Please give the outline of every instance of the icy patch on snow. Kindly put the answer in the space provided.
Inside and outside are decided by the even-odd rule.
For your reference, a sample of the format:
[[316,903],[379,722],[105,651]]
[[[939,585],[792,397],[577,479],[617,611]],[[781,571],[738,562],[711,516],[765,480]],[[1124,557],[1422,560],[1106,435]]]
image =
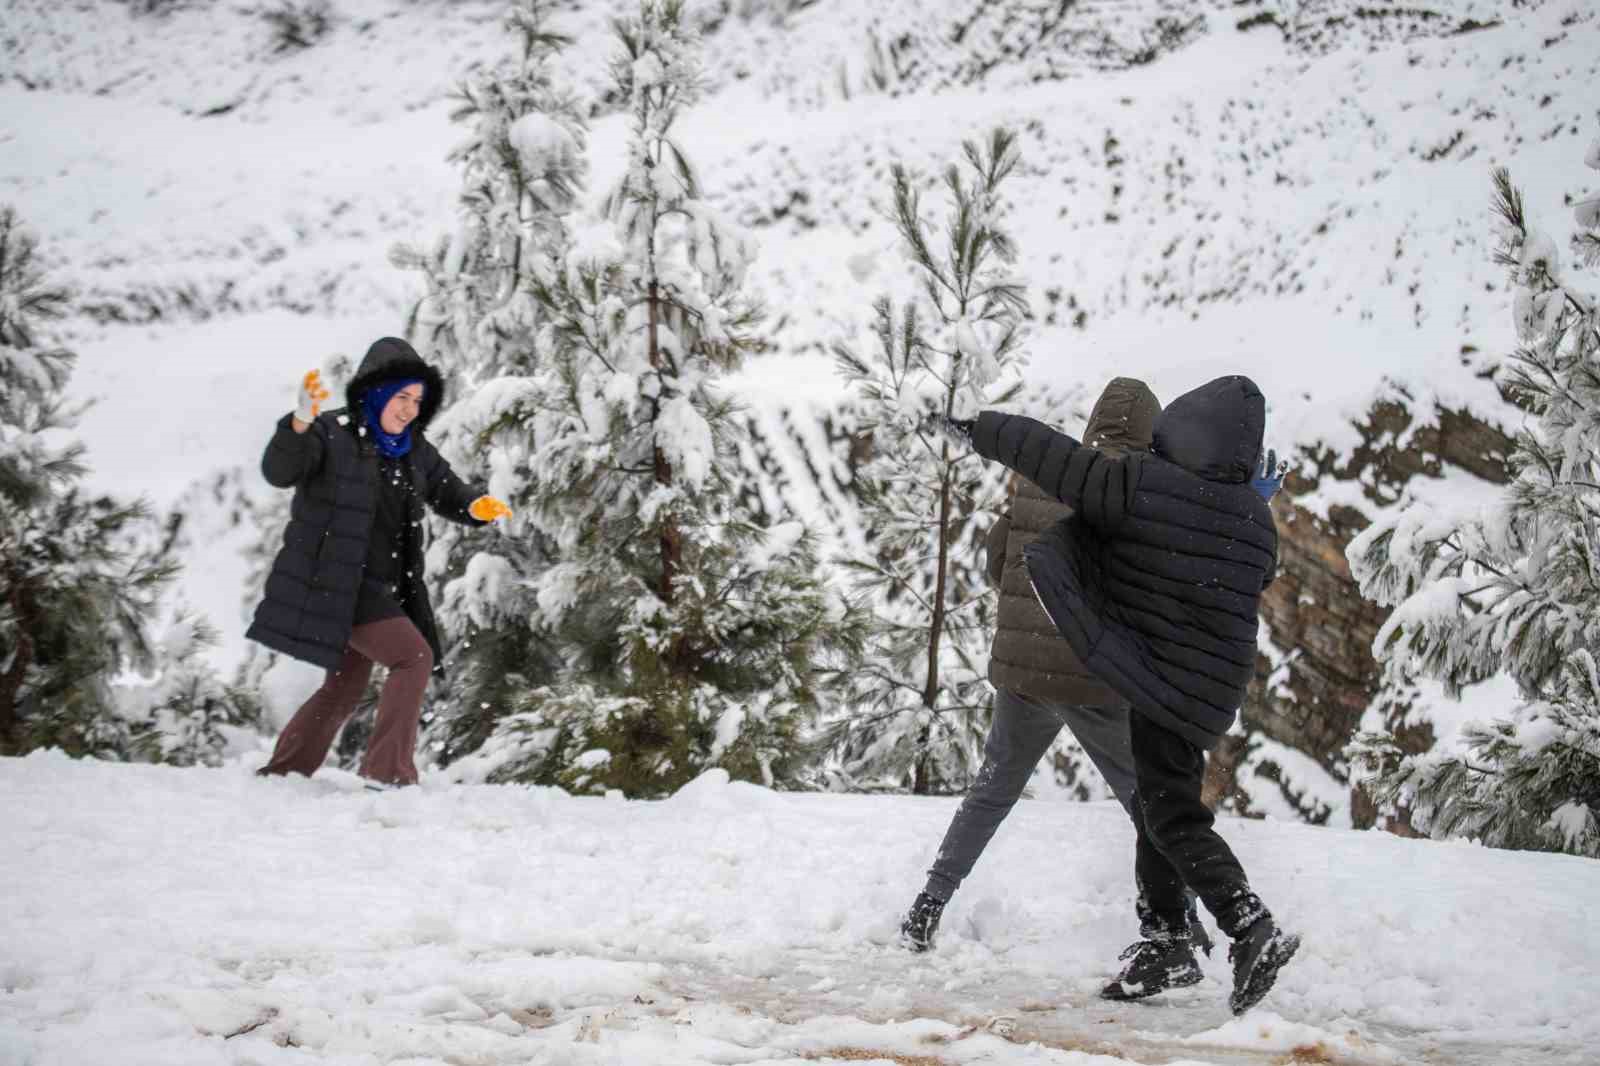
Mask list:
[[1295,1053],[1298,1061],[1341,1061],[1346,1058],[1363,1063],[1399,1063],[1404,1061],[1396,1052],[1361,1036],[1355,1027],[1339,1031],[1287,1020],[1274,1012],[1258,1009],[1213,1029],[1180,1039],[1178,1043],[1185,1045],[1236,1048]]

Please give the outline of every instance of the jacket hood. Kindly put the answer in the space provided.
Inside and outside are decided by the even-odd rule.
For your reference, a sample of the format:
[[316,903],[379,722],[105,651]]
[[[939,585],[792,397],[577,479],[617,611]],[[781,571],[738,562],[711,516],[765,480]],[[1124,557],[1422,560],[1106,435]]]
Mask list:
[[1149,450],[1153,439],[1155,423],[1162,410],[1159,400],[1145,383],[1136,379],[1117,377],[1108,383],[1093,408],[1085,430],[1084,444],[1114,454]]
[[1155,420],[1153,452],[1208,481],[1245,483],[1253,476],[1264,438],[1265,400],[1261,390],[1247,377],[1235,375],[1218,378],[1173,400]]
[[424,381],[423,402],[414,426],[417,431],[424,430],[442,405],[444,397],[444,381],[438,370],[426,363],[407,341],[393,337],[384,337],[372,343],[346,388],[346,406],[352,417],[360,419],[362,410],[360,400],[363,393],[374,384],[400,379],[415,378]]

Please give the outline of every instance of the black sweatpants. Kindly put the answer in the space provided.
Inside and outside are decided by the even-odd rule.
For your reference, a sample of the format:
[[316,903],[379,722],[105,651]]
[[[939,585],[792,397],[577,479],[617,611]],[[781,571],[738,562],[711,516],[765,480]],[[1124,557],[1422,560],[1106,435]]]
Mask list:
[[1133,814],[1137,833],[1136,872],[1142,926],[1178,932],[1186,929],[1184,885],[1192,889],[1209,910],[1226,936],[1235,937],[1267,911],[1250,889],[1245,872],[1227,844],[1214,829],[1214,814],[1201,800],[1205,761],[1204,752],[1195,744],[1134,710],[1129,716],[1136,785]]

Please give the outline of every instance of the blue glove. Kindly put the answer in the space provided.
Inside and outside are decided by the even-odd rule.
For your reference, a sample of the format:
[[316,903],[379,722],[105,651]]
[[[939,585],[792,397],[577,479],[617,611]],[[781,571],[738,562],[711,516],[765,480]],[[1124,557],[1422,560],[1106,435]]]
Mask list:
[[1251,483],[1252,488],[1265,500],[1269,502],[1281,487],[1288,463],[1279,463],[1274,449],[1269,449],[1264,457],[1261,465]]
[[975,425],[975,420],[953,419],[941,414],[931,414],[924,418],[920,427],[923,432],[940,434],[960,447],[969,449],[972,445],[972,435]]

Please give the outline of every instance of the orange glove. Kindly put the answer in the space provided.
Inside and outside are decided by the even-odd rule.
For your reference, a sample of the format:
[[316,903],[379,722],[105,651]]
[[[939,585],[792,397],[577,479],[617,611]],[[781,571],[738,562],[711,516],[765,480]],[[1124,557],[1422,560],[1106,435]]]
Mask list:
[[324,386],[320,379],[320,371],[312,370],[304,376],[298,397],[298,405],[293,417],[302,422],[308,423],[314,421],[320,411],[321,404],[328,399],[331,394]]
[[472,501],[468,509],[471,516],[479,521],[490,522],[502,517],[510,518],[513,512],[505,503],[491,496],[483,495]]

